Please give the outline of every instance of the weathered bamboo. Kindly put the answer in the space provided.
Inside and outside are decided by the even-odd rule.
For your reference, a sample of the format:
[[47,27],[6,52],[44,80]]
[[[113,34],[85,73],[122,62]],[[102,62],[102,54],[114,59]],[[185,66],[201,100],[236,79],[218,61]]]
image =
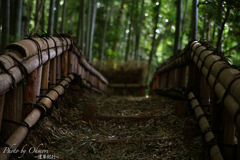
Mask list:
[[68,51],[66,51],[62,54],[62,58],[61,61],[62,59],[61,68],[61,77],[64,78],[67,76],[68,70]]
[[0,134],[1,132],[2,122],[3,114],[4,106],[5,98],[5,94],[3,94],[0,98]]
[[[53,38],[45,38],[45,40],[44,40],[41,38],[33,38],[33,40],[27,39],[21,40],[17,42],[12,43],[7,46],[6,49],[11,49],[19,51],[23,57],[30,57],[34,55],[38,54],[39,50],[37,49],[43,50],[47,50],[48,46],[50,49],[54,49],[55,48],[55,44],[56,42],[56,46],[58,47],[62,46],[66,46],[67,44],[71,44],[71,40],[68,38],[66,38],[66,41],[63,37],[61,41],[60,39],[56,37],[51,37]],[[33,41],[36,41],[39,45],[40,48],[38,48],[37,44]],[[48,44],[44,41],[47,40]],[[54,39],[54,41],[53,41],[52,39]]]
[[234,155],[234,146],[235,130],[235,126],[233,120],[228,114],[229,113],[225,112],[225,118],[224,116],[225,121],[224,130],[224,141],[223,141],[225,145],[224,144],[223,154],[226,159],[233,159]]
[[41,66],[35,70],[37,70],[37,81],[36,94],[36,101],[39,99],[41,86],[42,72],[42,66]]
[[57,71],[56,75],[57,73],[56,77],[57,75],[56,80],[57,78],[56,82],[59,83],[61,82],[60,78],[61,80],[61,55],[58,55],[57,58]]
[[[22,119],[22,115],[23,97],[23,85],[19,85],[12,89],[10,90],[6,93],[5,98],[9,101],[5,101],[3,115],[3,119],[10,120],[16,122],[21,123]],[[13,123],[7,121],[3,121],[2,126],[1,137],[4,139],[8,138],[14,131],[17,127],[17,125]]]
[[48,87],[49,72],[50,61],[47,61],[43,66],[42,73],[41,88],[40,94],[41,93],[43,95],[45,95],[47,93]]
[[[214,59],[220,59],[219,56],[213,55],[211,55],[206,58],[203,67],[202,64],[201,57],[200,59],[196,56],[198,55],[194,55],[193,59],[195,63],[197,63],[198,68],[201,68],[202,73],[205,78],[208,76],[207,80],[209,83],[211,87],[215,92],[219,99],[222,99],[226,91],[226,89],[223,85],[220,80],[220,78],[226,79],[228,79],[223,82],[230,84],[229,79],[232,80],[237,75],[233,76],[235,75],[230,76],[228,72],[235,74],[240,72],[238,70],[230,68],[224,69],[224,71],[227,70],[229,71],[227,72],[222,72],[219,77],[219,81],[217,81],[215,77],[212,73],[212,72],[216,72],[213,70],[218,67],[212,68],[210,73],[209,70],[206,66],[212,66],[210,65],[214,63],[214,66],[216,63],[225,64],[224,62],[220,61],[216,62],[211,60]],[[233,93],[227,95],[225,99],[224,99],[222,103],[223,103],[227,111],[232,118],[236,117],[236,125],[239,129],[240,127],[240,117],[238,113],[239,107],[239,102],[236,102],[240,100],[233,97],[232,95],[236,94],[239,91],[234,91],[239,89],[237,88],[234,89]],[[203,51],[201,55],[202,58],[202,54],[203,55],[207,56],[211,51]],[[224,73],[227,73],[224,75],[228,77],[226,77],[220,76]],[[236,98],[239,95],[235,95]],[[203,49],[205,49],[201,47],[203,46],[200,47]],[[236,81],[233,83],[234,84]],[[214,86],[215,84],[215,88]]]
[[54,88],[56,85],[56,77],[58,76],[56,76],[57,58],[53,58],[50,62],[50,84],[49,88]]
[[68,56],[68,73],[70,74],[72,72],[73,60],[73,55],[72,51],[69,51]]
[[184,67],[179,67],[177,71],[177,80],[176,85],[177,89],[179,87],[186,87],[187,72],[187,68],[189,67],[186,66],[182,66]]
[[31,108],[36,101],[36,97],[37,91],[36,93],[37,87],[37,74],[38,70],[37,69],[31,73],[28,77],[26,83],[24,91],[23,103],[24,103],[23,107],[22,116],[22,121],[29,113]]
[[[24,140],[28,133],[28,129],[24,126],[19,126],[15,131],[5,143],[10,146],[11,146],[12,151],[13,150],[19,147],[23,140]],[[43,114],[40,109],[36,108],[34,108],[31,112],[25,119],[24,121],[28,124],[30,128],[34,125],[36,124],[42,114]],[[2,160],[6,160],[10,158],[10,154],[6,152],[2,152],[4,151],[4,148],[0,148],[0,159]],[[66,79],[59,84],[61,84],[66,87],[68,87],[70,82],[74,79],[74,77],[73,75],[69,75]],[[56,91],[52,90],[46,95],[54,100],[57,100],[58,96],[56,96]],[[54,89],[58,91],[59,95],[62,95],[64,92],[64,88],[60,85],[59,85],[54,88]],[[46,98],[42,98],[40,102],[44,103],[50,109],[52,104],[47,101]]]
[[188,69],[189,67],[188,78],[188,82],[187,87],[193,91],[193,93],[197,96],[195,97],[200,97],[200,86],[201,78],[201,74],[197,67],[194,63],[195,62],[192,62],[190,63]]
[[[204,136],[205,141],[210,143],[215,138],[213,132],[211,131],[207,131],[209,128],[210,127],[208,122],[206,118],[206,117],[199,118],[204,114],[198,101],[196,100],[198,99],[194,99],[195,97],[193,93],[191,92],[189,92],[188,97],[191,101],[191,105],[194,110],[195,115],[198,120],[200,128],[203,133],[206,132],[205,137]],[[223,160],[223,158],[219,149],[218,145],[213,145],[211,149],[210,150],[210,156],[212,160]]]
[[115,88],[124,88],[122,87],[131,88],[143,88],[141,87],[146,88],[147,88],[147,85],[145,84],[109,84],[108,87]]

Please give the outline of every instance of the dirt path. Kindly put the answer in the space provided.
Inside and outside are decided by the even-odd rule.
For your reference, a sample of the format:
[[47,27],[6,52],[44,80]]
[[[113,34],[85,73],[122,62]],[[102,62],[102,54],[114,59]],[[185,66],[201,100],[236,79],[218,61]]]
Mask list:
[[[208,159],[208,153],[203,141],[200,133],[196,133],[199,135],[189,142],[184,141],[184,130],[185,126],[196,126],[196,121],[194,116],[189,116],[185,118],[179,118],[175,116],[175,101],[169,98],[159,96],[149,97],[101,97],[94,95],[89,96],[88,92],[75,88],[68,91],[58,102],[55,106],[50,115],[38,123],[30,133],[28,137],[20,148],[23,148],[28,151],[34,146],[38,153],[25,153],[22,159],[68,159],[66,160],[75,159],[115,159],[164,159],[188,159]],[[128,118],[113,119],[109,121],[97,120],[93,123],[83,121],[84,106],[87,102],[95,105],[95,115],[128,116],[135,116],[146,117],[142,119],[126,119]],[[13,159],[16,159],[23,154],[13,154]],[[45,152],[40,155],[39,152]],[[85,95],[81,93],[86,93]]]

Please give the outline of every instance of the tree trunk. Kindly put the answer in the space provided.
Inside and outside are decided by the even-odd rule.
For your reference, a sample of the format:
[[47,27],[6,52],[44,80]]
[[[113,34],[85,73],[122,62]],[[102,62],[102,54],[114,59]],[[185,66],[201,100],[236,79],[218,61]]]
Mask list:
[[6,0],[2,1],[2,34],[1,53],[4,52],[6,46],[8,45],[9,41],[10,25],[10,0]]
[[[133,25],[129,24],[129,30],[128,35],[126,48],[125,55],[125,62],[129,61],[128,60],[128,57],[130,48],[131,34],[131,26]],[[131,19],[132,19],[132,18],[131,17]],[[127,23],[128,23],[128,22],[127,21]]]
[[133,59],[136,60],[137,60],[137,42],[139,38],[139,22],[140,24],[139,18],[140,20],[139,13],[139,0],[136,0],[135,7],[135,18],[136,16],[134,23],[134,34],[133,39],[134,37],[133,41],[134,39],[133,46],[134,44],[133,51]]
[[197,40],[198,28],[198,10],[197,3],[198,5],[198,0],[193,0],[192,7],[192,30],[191,39],[193,40]]
[[56,9],[54,15],[54,31],[56,31],[57,33],[58,29],[58,22],[59,12],[60,0],[56,0],[55,6],[56,4]]
[[42,12],[41,20],[40,21],[41,31],[45,31],[45,0],[44,2]]
[[22,17],[21,30],[21,39],[25,38],[24,37],[24,29],[26,24],[26,20],[25,7],[25,0],[22,0]]
[[101,56],[101,62],[100,66],[101,70],[103,66],[104,54],[105,44],[106,34],[108,21],[109,13],[109,0],[107,0],[106,4],[107,2],[106,9],[106,15],[104,27],[103,37],[102,41]]
[[146,82],[148,84],[149,77],[151,69],[151,66],[153,54],[156,46],[155,44],[156,40],[156,30],[158,26],[157,27],[158,23],[160,10],[161,1],[160,0],[159,5],[156,6],[155,11],[155,26],[153,32],[154,32],[153,35],[154,35],[152,39],[152,46],[151,51],[149,55],[148,69],[147,73]]
[[181,49],[180,46],[180,42],[181,28],[182,12],[182,5],[183,1],[182,0],[178,0],[177,3],[176,22],[176,27],[175,36],[174,47],[173,54],[177,54],[179,49]]
[[82,15],[81,13],[82,18],[80,19],[82,19],[81,26],[81,41],[80,39],[81,43],[80,46],[82,47],[82,51],[84,51],[85,45],[85,40],[84,42],[85,38],[85,34],[84,30],[85,26],[85,0],[82,0],[82,4],[81,7]]
[[62,14],[62,18],[61,29],[61,33],[64,33],[65,23],[66,7],[66,4],[67,0],[64,0],[63,9]]
[[15,15],[14,11],[15,13],[15,6],[14,8],[15,2],[15,0],[10,0],[10,37],[9,41],[10,43],[15,41],[14,38],[15,40],[15,35],[14,28],[16,23],[15,22],[16,17],[15,17],[14,13]]
[[138,31],[138,35],[136,45],[136,53],[138,65],[139,68],[140,56],[140,47],[141,33],[142,26],[143,22],[144,8],[144,0],[142,0],[141,10],[140,21],[138,22],[140,22]]
[[180,39],[180,48],[182,48],[182,45],[184,33],[185,29],[186,19],[188,8],[188,0],[186,0],[185,5],[184,14],[183,15],[183,19],[181,23],[181,34],[182,32]]
[[41,0],[41,2],[39,6],[40,8],[38,10],[37,16],[35,20],[36,20],[35,23],[34,29],[33,32],[36,33],[37,31],[37,27],[38,29],[39,22],[41,18],[42,13],[44,4],[44,0]]
[[83,44],[82,39],[84,32],[84,19],[85,11],[82,10],[85,10],[85,0],[82,0],[79,7],[79,15],[78,20],[77,35],[77,41],[78,47],[79,45],[82,49],[83,51]]
[[228,7],[227,10],[224,20],[221,25],[221,30],[217,33],[219,33],[218,36],[217,47],[218,51],[221,51],[222,49],[221,50],[222,46],[221,48],[222,40],[222,36],[224,29],[225,24],[227,21],[230,11],[230,7]]
[[88,3],[88,12],[87,23],[87,27],[86,32],[87,32],[86,36],[86,40],[85,43],[86,41],[85,52],[85,56],[88,57],[89,55],[89,48],[90,36],[90,32],[91,18],[91,10],[92,0],[89,0]]
[[49,13],[48,26],[48,33],[51,37],[53,33],[53,29],[54,17],[54,10],[55,0],[51,0],[50,3]]
[[27,18],[26,23],[24,29],[24,33],[25,33],[29,32],[30,24],[31,16],[33,8],[33,1],[29,0],[31,1],[28,1],[27,10],[27,15],[26,20]]
[[94,32],[95,22],[97,10],[97,0],[94,0],[93,9],[92,21],[91,30],[90,44],[89,47],[90,45],[89,52],[89,62],[91,62],[92,58],[92,50],[93,38]]

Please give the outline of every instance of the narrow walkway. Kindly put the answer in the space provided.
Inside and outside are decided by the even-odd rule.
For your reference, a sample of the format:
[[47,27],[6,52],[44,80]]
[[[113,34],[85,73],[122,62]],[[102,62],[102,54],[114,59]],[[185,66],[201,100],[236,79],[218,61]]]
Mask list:
[[[51,113],[51,115],[39,122],[20,147],[28,150],[35,147],[38,152],[34,154],[30,153],[23,154],[13,154],[13,159],[17,159],[17,157],[22,156],[26,159],[56,159],[65,159],[69,160],[74,159],[105,159],[135,159],[161,159],[165,160],[170,159],[193,160],[202,159],[209,159],[207,150],[204,144],[200,133],[195,133],[198,135],[192,141],[184,141],[184,128],[187,126],[195,126],[196,122],[195,118],[191,112],[187,118],[179,118],[175,116],[175,101],[169,98],[158,96],[148,97],[104,97],[91,93],[86,90],[78,88],[74,86],[58,101]],[[98,119],[110,118],[106,115],[117,116],[116,118],[108,121],[98,120],[95,123],[83,122],[84,106],[87,102],[95,105],[95,115],[103,115]],[[125,117],[120,119],[119,115]]]

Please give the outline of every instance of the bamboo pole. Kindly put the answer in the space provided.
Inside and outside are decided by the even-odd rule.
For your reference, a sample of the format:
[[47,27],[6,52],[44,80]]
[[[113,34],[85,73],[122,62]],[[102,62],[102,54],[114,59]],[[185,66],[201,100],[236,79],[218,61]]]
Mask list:
[[49,74],[50,78],[50,84],[49,88],[54,88],[56,85],[56,77],[58,76],[56,76],[57,58],[53,58],[50,63],[50,76]]
[[224,117],[225,121],[224,130],[224,143],[225,145],[223,150],[223,154],[226,159],[233,159],[234,155],[234,146],[235,130],[235,126],[233,120],[228,114],[227,112],[223,112],[225,113]]
[[[16,122],[21,123],[22,119],[23,93],[23,85],[19,85],[12,89],[10,90],[6,93],[5,98],[9,101],[5,101],[3,115],[3,119],[10,120]],[[1,137],[4,139],[8,138],[14,131],[17,127],[17,125],[13,123],[5,121],[3,121],[2,126]]]
[[[196,100],[198,99],[192,99],[196,97],[195,96],[193,93],[194,92],[189,92],[188,95],[188,99],[191,99],[190,103],[191,103],[192,108],[195,108],[194,111],[196,118],[200,120],[198,120],[200,128],[203,133],[210,127],[208,122],[206,118],[206,117],[199,118],[200,116],[204,114],[198,101]],[[218,145],[213,145],[210,150],[210,156],[212,160],[223,160],[223,158],[219,149]],[[210,143],[215,137],[212,131],[208,131],[205,135],[204,137],[205,141]]]
[[42,67],[41,65],[38,69],[37,67],[37,81],[36,94],[36,101],[39,99],[41,87],[42,71]]
[[48,89],[48,85],[49,71],[50,61],[47,61],[43,66],[42,73],[41,88],[40,94],[41,93],[43,95],[45,95],[46,94]]
[[187,66],[182,66],[184,67],[179,67],[177,71],[177,77],[176,86],[177,88],[182,87],[186,87],[187,72]]
[[60,78],[61,80],[61,55],[58,55],[57,58],[57,71],[56,75],[57,73],[56,77],[57,75],[56,79],[57,78],[56,82],[59,83],[61,82]]
[[69,51],[68,56],[68,73],[70,74],[72,72],[73,60],[73,55],[72,51]]
[[62,59],[61,68],[61,77],[64,78],[67,76],[68,70],[68,51],[64,51],[66,52],[63,52],[62,57],[61,61]]
[[2,122],[3,114],[4,106],[5,98],[5,94],[3,94],[0,98],[0,135],[1,133]]
[[29,75],[28,76],[24,90],[24,97],[23,101],[24,105],[23,106],[22,116],[22,120],[27,116],[34,103],[36,102],[36,97],[37,91],[36,93],[37,87],[37,75],[38,71],[37,69],[34,71]]
[[[15,131],[8,139],[5,143],[10,146],[12,150],[17,149],[26,137],[28,133],[28,129],[24,126],[19,126]],[[60,83],[61,85],[56,86],[53,91],[52,89],[46,96],[50,97],[53,100],[57,100],[58,96],[54,90],[57,90],[60,96],[61,95],[64,93],[64,87],[60,86],[62,85],[66,87],[68,87],[70,82],[74,79],[74,77],[73,75],[69,75],[65,80]],[[29,126],[30,128],[34,125],[36,124],[42,114],[43,114],[40,109],[36,108],[34,108],[30,113],[24,120]],[[2,160],[6,160],[10,158],[10,153],[6,152],[2,152],[4,151],[4,148],[0,148],[0,159]],[[39,101],[48,107],[46,108],[50,108],[52,107],[52,103],[51,102],[49,103],[50,100],[48,98],[44,98]]]

